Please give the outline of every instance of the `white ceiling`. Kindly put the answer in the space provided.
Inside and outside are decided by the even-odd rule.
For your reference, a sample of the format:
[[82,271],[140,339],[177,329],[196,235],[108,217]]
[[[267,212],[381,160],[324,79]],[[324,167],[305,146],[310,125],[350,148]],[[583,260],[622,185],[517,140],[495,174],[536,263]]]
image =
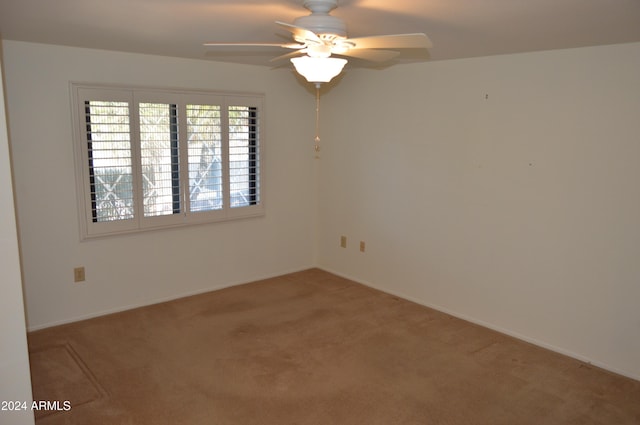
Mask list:
[[[211,52],[201,44],[206,41],[267,42],[282,42],[288,34],[273,23],[277,20],[291,22],[297,17],[308,14],[301,0],[0,0],[0,37],[5,39],[180,57],[274,66],[268,59],[286,52],[278,50]],[[435,44],[428,54],[406,51],[395,61],[438,60],[610,44],[640,41],[640,0],[339,0],[339,6],[332,14],[346,20],[349,37],[402,33],[425,32]]]

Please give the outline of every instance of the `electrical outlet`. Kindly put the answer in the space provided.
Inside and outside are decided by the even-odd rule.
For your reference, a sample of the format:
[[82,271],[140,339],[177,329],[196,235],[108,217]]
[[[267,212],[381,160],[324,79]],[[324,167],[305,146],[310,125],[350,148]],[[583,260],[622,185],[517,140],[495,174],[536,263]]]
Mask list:
[[340,241],[340,247],[345,248],[347,247],[347,237],[345,236],[341,236]]
[[74,268],[74,282],[78,283],[80,282],[84,282],[85,280],[85,268],[83,267],[76,267],[78,268]]
[[359,245],[360,252],[365,252],[365,243],[364,241],[360,241],[360,247]]

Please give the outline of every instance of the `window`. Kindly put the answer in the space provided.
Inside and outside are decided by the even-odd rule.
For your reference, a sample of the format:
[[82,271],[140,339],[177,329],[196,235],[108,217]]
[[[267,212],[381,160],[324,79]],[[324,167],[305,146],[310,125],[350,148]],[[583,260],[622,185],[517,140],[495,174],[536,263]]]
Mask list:
[[82,238],[254,216],[264,214],[261,187],[261,155],[262,143],[260,126],[263,113],[263,97],[259,95],[234,95],[203,92],[90,86],[72,83],[76,155],[77,183]]

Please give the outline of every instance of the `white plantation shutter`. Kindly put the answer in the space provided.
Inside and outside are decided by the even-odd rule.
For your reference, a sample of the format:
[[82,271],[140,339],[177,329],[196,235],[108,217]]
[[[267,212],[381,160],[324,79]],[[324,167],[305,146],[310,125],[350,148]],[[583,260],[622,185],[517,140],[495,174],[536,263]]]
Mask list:
[[260,192],[259,181],[257,180],[260,165],[259,158],[259,147],[257,135],[258,118],[258,111],[256,107],[240,106],[229,106],[228,110],[229,118],[229,163],[230,185],[230,208],[244,207],[259,204]]
[[179,173],[178,135],[177,108],[175,104],[150,103],[139,103],[139,119],[140,153],[142,172],[143,195],[144,217],[178,214],[181,212]]
[[91,203],[91,218],[93,222],[100,222],[131,219],[134,217],[133,204],[132,155],[130,137],[130,129],[129,106],[127,102],[98,101],[85,101],[86,141]]
[[132,116],[133,99],[131,91],[125,90],[78,86],[72,87],[74,136],[75,147],[76,179],[80,231],[82,239],[105,234],[134,231],[138,226],[135,188],[137,181]]
[[229,208],[227,213],[229,217],[240,217],[261,214],[264,208],[262,193],[262,158],[263,141],[261,137],[264,112],[261,98],[234,96],[226,97],[228,120],[228,144],[229,186],[228,194],[229,198]]
[[220,105],[186,105],[188,153],[189,187],[190,212],[200,212],[223,209],[224,205],[223,188],[222,126]]
[[82,238],[165,227],[186,225],[264,214],[261,192],[261,141],[262,97],[254,95],[228,95],[204,92],[98,87],[72,84],[77,164],[77,175]]

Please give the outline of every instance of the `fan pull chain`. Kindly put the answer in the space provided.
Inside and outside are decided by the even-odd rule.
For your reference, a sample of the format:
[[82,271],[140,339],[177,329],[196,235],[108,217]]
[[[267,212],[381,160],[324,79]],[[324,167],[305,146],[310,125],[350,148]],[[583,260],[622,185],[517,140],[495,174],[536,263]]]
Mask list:
[[314,141],[315,143],[314,149],[315,151],[315,158],[319,160],[320,144],[319,146],[320,140],[319,130],[320,110],[320,84],[316,84],[316,133]]

